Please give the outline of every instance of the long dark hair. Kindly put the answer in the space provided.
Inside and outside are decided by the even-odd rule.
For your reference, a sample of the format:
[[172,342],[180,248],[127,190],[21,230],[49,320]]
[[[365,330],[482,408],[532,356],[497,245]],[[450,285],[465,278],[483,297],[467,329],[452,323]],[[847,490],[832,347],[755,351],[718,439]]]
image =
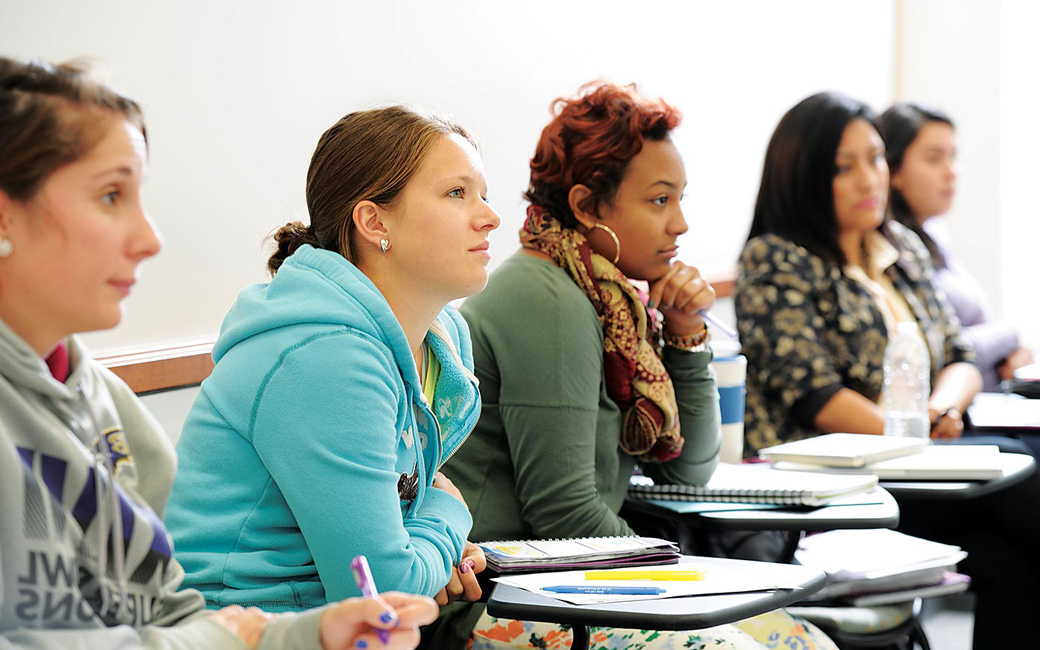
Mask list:
[[780,121],[767,147],[760,188],[748,239],[767,233],[777,234],[792,241],[828,262],[843,266],[847,260],[838,243],[838,225],[834,207],[833,180],[836,173],[835,157],[846,127],[854,119],[865,119],[878,129],[873,111],[864,103],[837,93],[827,92],[813,95],[801,101],[787,112]]
[[[891,174],[895,174],[901,169],[906,151],[916,139],[924,126],[929,123],[941,123],[954,127],[953,121],[943,112],[914,103],[904,102],[893,105],[879,117],[880,133],[886,145],[886,158]],[[925,232],[900,191],[890,186],[889,210],[892,218],[916,233],[927,247],[934,261],[938,264],[944,263],[941,254],[933,239]]]

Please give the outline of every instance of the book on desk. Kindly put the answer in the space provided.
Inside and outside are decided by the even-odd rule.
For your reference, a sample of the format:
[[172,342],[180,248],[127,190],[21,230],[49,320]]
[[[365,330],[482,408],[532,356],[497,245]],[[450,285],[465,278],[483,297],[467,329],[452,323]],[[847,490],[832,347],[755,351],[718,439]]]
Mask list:
[[927,480],[934,481],[986,481],[1001,478],[1016,466],[1015,454],[1002,454],[996,445],[938,445],[929,446],[919,453],[873,463],[857,468],[836,468],[804,463],[774,462],[774,469],[785,471],[795,470],[817,474],[821,471],[836,475],[873,475],[883,481]]
[[812,507],[823,505],[842,497],[873,489],[877,484],[877,477],[872,475],[837,476],[825,473],[800,473],[779,471],[762,465],[742,465],[720,464],[706,485],[702,486],[655,484],[647,477],[633,475],[627,494],[630,498],[684,501],[700,501],[773,504]]
[[670,541],[651,537],[633,536],[564,539],[486,541],[477,543],[485,553],[488,568],[498,574],[518,572],[553,571],[580,568],[608,568],[674,564],[680,557],[678,545]]
[[781,461],[815,465],[827,467],[863,467],[871,464],[920,452],[931,444],[927,438],[915,438],[846,433],[832,433],[781,444],[759,450],[759,456],[764,459],[775,462]]

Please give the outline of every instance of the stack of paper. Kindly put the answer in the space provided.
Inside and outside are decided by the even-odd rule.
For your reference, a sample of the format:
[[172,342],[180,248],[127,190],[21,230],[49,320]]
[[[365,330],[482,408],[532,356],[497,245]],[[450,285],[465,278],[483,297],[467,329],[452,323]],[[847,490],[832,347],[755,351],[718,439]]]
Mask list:
[[779,470],[825,471],[834,474],[872,474],[882,480],[937,480],[980,481],[1001,478],[1018,466],[1020,459],[1014,454],[1003,454],[996,445],[932,445],[917,453],[872,463],[860,468],[830,468],[806,463],[776,462],[773,466]]
[[571,568],[656,565],[677,562],[680,556],[678,546],[674,543],[663,539],[635,536],[619,536],[549,540],[520,540],[479,542],[480,547],[484,550],[489,568],[498,573],[522,571],[550,571]]
[[[647,579],[633,579],[633,571],[622,569],[603,571],[576,571],[512,575],[494,578],[494,581],[574,604],[589,604],[659,599],[683,596],[753,592],[779,589],[798,588],[800,581],[793,577],[790,565],[753,562],[744,562],[739,566],[727,566],[701,561],[696,558],[685,558],[681,564],[658,567],[644,573],[655,574]],[[659,592],[647,595],[635,593],[642,590]],[[668,577],[668,573],[681,574],[674,579]]]
[[956,565],[968,555],[958,547],[937,543],[885,529],[871,530],[841,530],[809,536],[802,540],[795,557],[801,564],[823,570],[828,574],[828,585],[815,596],[825,598],[835,598],[857,606],[877,605],[906,602],[918,597],[946,595],[966,590],[971,582],[967,577],[955,572]]

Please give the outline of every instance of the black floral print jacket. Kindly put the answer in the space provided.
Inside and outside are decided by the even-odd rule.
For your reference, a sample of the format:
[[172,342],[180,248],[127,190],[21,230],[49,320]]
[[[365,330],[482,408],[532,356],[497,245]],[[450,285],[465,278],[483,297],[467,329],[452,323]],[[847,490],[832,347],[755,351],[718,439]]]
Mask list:
[[[882,313],[868,290],[834,264],[829,264],[800,246],[777,235],[767,234],[748,241],[741,255],[734,295],[739,334],[748,363],[745,427],[745,455],[753,455],[762,448],[819,434],[811,424],[822,405],[844,386],[878,402],[883,384],[883,357],[888,338]],[[943,294],[937,293],[931,281],[933,266],[921,239],[900,224],[887,221],[882,231],[899,253],[898,261],[884,272],[907,301],[924,334],[931,353],[933,382],[938,371],[951,363],[974,360],[974,351],[960,333],[960,324]]]

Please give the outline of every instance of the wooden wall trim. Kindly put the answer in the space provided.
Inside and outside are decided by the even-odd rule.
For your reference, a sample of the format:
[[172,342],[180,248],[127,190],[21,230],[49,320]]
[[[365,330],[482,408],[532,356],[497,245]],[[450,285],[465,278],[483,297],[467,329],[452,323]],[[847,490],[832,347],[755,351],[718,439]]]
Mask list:
[[[125,382],[138,394],[198,385],[209,375],[213,368],[211,353],[215,338],[173,345],[164,345],[97,357],[98,362],[110,369]],[[732,295],[735,279],[734,271],[709,272],[705,274],[715,289],[718,298],[728,297]]]
[[180,344],[158,346],[109,355],[102,355],[97,357],[98,362],[110,369],[125,382],[138,394],[196,385],[202,382],[210,373],[214,366],[211,355],[215,338]]

